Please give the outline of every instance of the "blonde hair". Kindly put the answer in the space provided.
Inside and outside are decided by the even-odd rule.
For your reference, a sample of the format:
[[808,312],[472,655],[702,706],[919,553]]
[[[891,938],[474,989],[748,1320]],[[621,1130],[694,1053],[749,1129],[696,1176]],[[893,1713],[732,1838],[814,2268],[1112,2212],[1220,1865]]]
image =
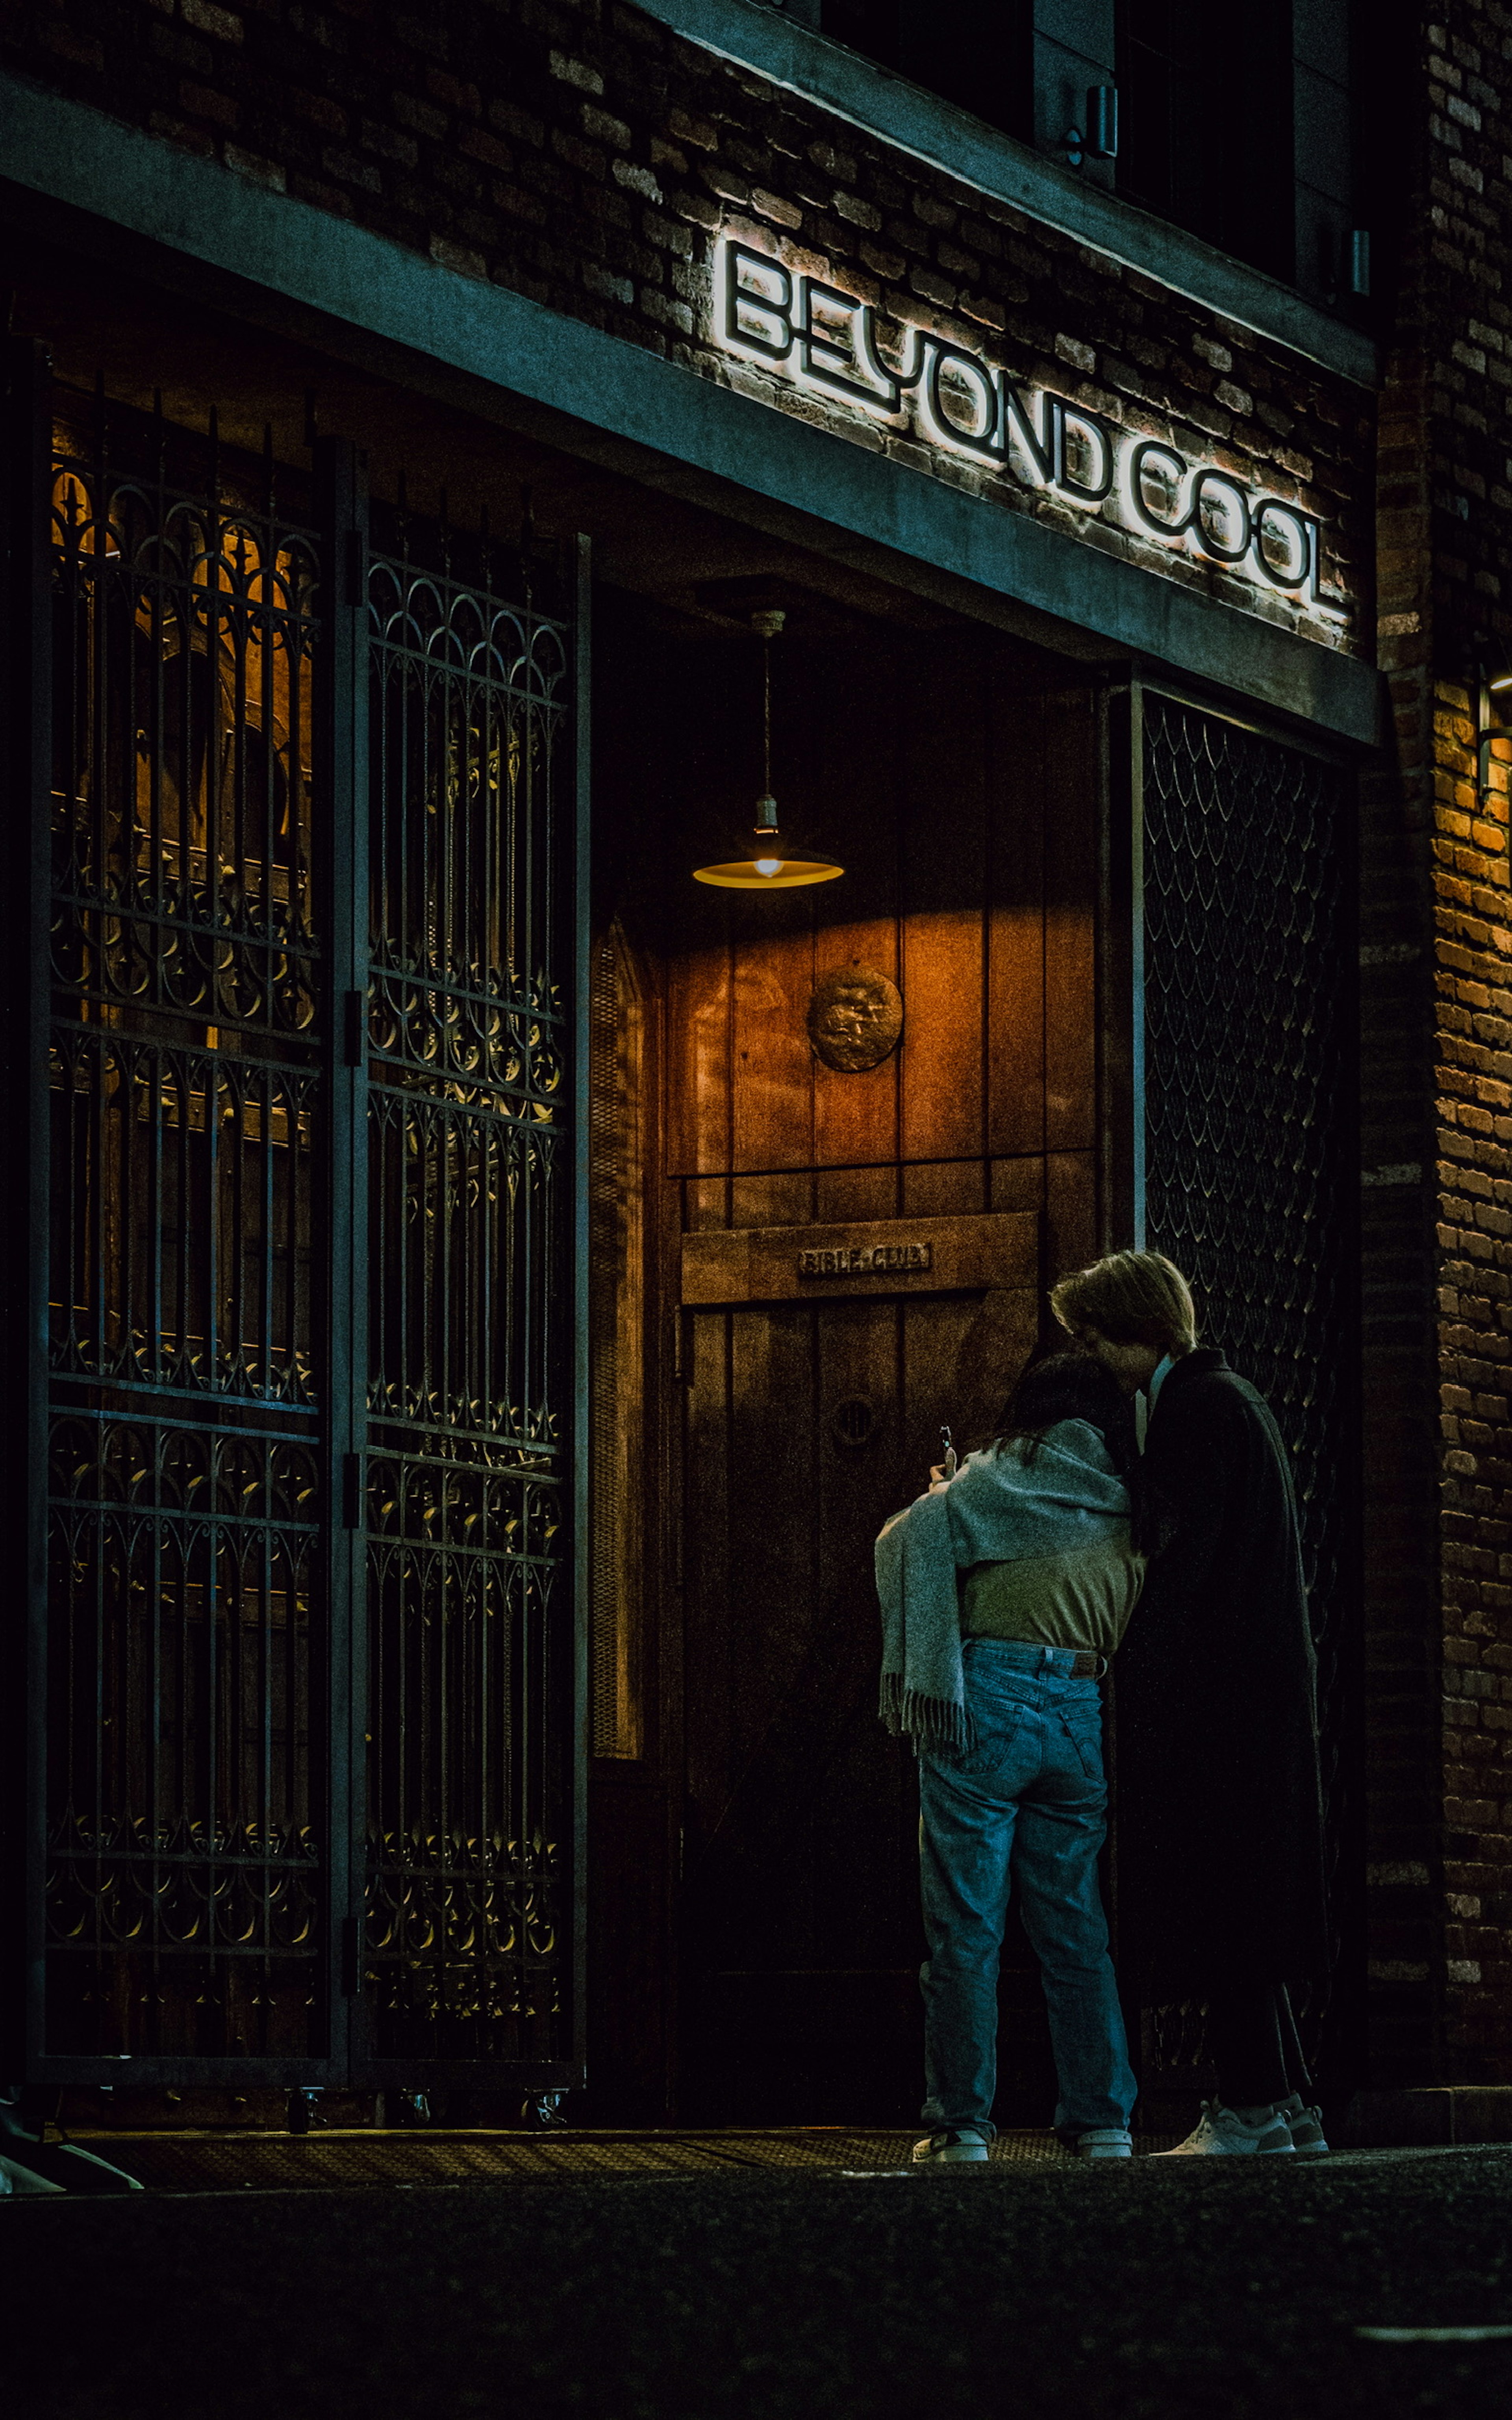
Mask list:
[[1180,1355],[1195,1348],[1197,1333],[1194,1298],[1186,1279],[1171,1261],[1158,1252],[1124,1250],[1062,1278],[1050,1292],[1050,1304],[1057,1322],[1074,1337],[1091,1328],[1115,1342],[1138,1342]]

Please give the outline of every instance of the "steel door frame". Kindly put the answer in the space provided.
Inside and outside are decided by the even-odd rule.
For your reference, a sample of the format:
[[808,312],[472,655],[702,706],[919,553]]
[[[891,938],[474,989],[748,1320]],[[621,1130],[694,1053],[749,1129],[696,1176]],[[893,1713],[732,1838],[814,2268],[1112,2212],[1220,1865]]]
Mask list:
[[4,1188],[6,1375],[1,1412],[10,1468],[23,1474],[23,1585],[8,1594],[17,1634],[6,1643],[5,1664],[14,1679],[3,1722],[8,1776],[0,1785],[0,1837],[8,1845],[0,1907],[21,1956],[3,1969],[0,2040],[9,2075],[34,2075],[39,2063],[44,1921],[41,1892],[47,1848],[44,1790],[47,1580],[47,1271],[50,1140],[46,1070],[49,987],[46,951],[51,892],[49,741],[52,707],[52,621],[49,573],[52,364],[43,345],[9,338],[6,348],[3,597],[0,600],[0,669],[8,709],[6,782],[17,814],[26,814],[30,845],[22,853],[23,879],[5,891],[4,909],[8,965],[24,971],[23,999],[4,1047],[8,1099],[20,1102],[21,1181]]

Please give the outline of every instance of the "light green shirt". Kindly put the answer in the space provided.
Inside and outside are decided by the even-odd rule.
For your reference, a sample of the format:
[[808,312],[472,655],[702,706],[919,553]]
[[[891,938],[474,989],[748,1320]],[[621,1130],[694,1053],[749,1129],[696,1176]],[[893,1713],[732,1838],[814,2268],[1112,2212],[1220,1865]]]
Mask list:
[[1126,1523],[1118,1538],[1059,1555],[978,1564],[964,1575],[961,1617],[962,1637],[995,1638],[1112,1655],[1119,1644],[1138,1599],[1146,1572],[1146,1558],[1133,1550]]

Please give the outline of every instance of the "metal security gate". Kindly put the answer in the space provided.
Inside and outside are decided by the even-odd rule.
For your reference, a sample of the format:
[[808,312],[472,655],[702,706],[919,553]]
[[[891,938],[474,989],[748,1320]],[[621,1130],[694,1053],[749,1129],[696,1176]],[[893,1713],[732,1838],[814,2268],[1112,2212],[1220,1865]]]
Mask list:
[[[36,1557],[25,1819],[30,1833],[28,2071],[37,2080],[569,2087],[581,2077],[579,1655],[573,1580],[575,783],[573,616],[508,600],[485,546],[407,516],[371,532],[350,448],[323,444],[310,482],[147,415],[49,390],[32,372],[30,438],[51,404],[54,447],[29,577],[51,623],[50,725],[35,734],[52,853],[33,903],[34,1141],[47,1227],[28,1239],[34,1322],[28,1449],[45,1481],[46,1565]],[[25,376],[12,381],[12,437],[27,444]]]
[[504,2061],[550,2063],[563,2036],[564,1968],[572,1936],[572,1704],[570,1511],[571,1097],[566,993],[553,939],[571,929],[556,822],[569,747],[567,628],[449,576],[444,562],[415,560],[400,528],[368,566],[369,899],[366,1016],[368,1347],[365,1922],[363,2068],[390,2081]]
[[[1358,1820],[1354,1730],[1359,1717],[1356,1546],[1356,1304],[1358,1160],[1350,1100],[1353,824],[1350,777],[1336,763],[1148,688],[1139,692],[1135,728],[1141,798],[1138,888],[1143,940],[1143,1169],[1135,1168],[1147,1247],[1165,1251],[1194,1280],[1203,1332],[1269,1399],[1288,1445],[1297,1486],[1317,1652],[1335,1979],[1309,1995],[1314,2042],[1327,2024],[1326,2051],[1347,2057],[1358,1918],[1346,1881],[1357,1861],[1341,1854]],[[1168,2068],[1201,2057],[1200,2012],[1162,2011],[1152,2046]]]

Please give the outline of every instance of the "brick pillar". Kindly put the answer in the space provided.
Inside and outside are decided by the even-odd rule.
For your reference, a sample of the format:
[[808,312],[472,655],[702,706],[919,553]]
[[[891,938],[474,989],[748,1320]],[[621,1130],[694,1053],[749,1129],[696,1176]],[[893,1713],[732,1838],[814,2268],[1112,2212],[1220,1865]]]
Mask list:
[[1512,205],[1512,14],[1492,1],[1457,0],[1420,25],[1412,82],[1418,183],[1409,216],[1379,453],[1380,651],[1392,702],[1395,768],[1365,798],[1362,947],[1365,1216],[1365,1535],[1372,2080],[1377,2086],[1512,2084],[1512,1427],[1506,1412],[1512,1313],[1512,948],[1505,774],[1477,791],[1477,665],[1493,639],[1512,650],[1512,262],[1504,230]]

